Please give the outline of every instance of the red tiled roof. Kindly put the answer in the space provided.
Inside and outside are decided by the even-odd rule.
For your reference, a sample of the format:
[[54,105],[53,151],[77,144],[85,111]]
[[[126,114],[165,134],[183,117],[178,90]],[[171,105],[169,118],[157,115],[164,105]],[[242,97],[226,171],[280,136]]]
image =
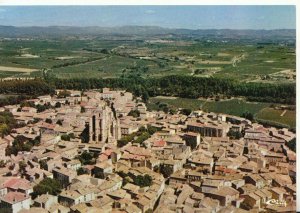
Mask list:
[[166,144],[166,142],[162,140],[158,140],[160,141],[155,141],[153,144],[154,147],[164,147]]
[[54,129],[56,125],[57,124],[51,124],[44,122],[41,124],[41,128],[51,129],[54,130]]
[[30,189],[31,187],[28,181],[24,179],[18,178],[14,178],[10,179],[4,183],[3,182],[3,187],[7,188],[18,189]]
[[3,197],[2,196],[2,201],[4,201],[12,204],[20,202],[24,200],[29,199],[29,197],[22,193],[18,192],[10,192],[7,194]]
[[143,156],[141,156],[133,154],[128,153],[124,153],[122,157],[124,159],[139,160],[145,160],[145,157]]
[[237,173],[237,171],[232,169],[227,168],[222,166],[216,166],[216,170],[223,171],[225,173],[229,174],[233,174]]

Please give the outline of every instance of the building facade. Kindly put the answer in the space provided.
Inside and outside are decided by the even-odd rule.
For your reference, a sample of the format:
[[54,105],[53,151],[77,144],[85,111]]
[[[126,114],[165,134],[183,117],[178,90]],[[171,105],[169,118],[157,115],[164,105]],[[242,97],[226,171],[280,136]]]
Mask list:
[[121,135],[120,122],[116,115],[109,106],[104,106],[103,108],[95,110],[92,115],[89,121],[89,142],[92,143],[104,143],[120,139]]

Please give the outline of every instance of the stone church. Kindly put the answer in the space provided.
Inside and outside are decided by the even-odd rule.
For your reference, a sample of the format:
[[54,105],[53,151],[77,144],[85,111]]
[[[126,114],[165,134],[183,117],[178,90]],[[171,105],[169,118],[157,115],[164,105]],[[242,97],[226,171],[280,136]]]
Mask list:
[[105,106],[104,106],[99,109],[96,109],[93,113],[90,119],[89,124],[89,142],[92,143],[103,143],[112,142],[117,140],[121,138],[121,133],[120,122],[116,115],[116,114],[113,107]]

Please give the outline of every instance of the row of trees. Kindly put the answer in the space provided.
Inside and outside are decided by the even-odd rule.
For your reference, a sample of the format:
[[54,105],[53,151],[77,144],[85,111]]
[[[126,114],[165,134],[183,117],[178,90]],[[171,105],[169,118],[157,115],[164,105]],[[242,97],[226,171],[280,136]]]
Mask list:
[[81,64],[85,64],[86,63],[95,61],[100,59],[103,57],[98,57],[94,58],[89,58],[84,60],[80,60],[70,61],[64,63],[58,64],[52,66],[53,70],[55,68],[58,68],[70,66]]
[[1,81],[0,84],[0,94],[24,94],[33,96],[54,94],[55,92],[54,87],[50,85],[45,81],[37,78],[38,79],[24,80],[17,80]]
[[[32,98],[31,96],[21,95],[13,95],[11,96],[5,96],[0,98],[0,107],[2,107],[8,105],[13,105],[18,104],[24,101],[25,100]],[[1,88],[1,84],[0,86]]]
[[158,129],[157,128],[150,125],[148,125],[147,128],[143,127],[140,128],[138,132],[135,132],[126,136],[122,137],[121,139],[117,141],[117,145],[118,147],[122,147],[129,143],[129,142],[142,144],[144,141],[151,137],[151,135],[155,133]]
[[127,89],[128,91],[133,92],[135,96],[142,97],[144,101],[148,100],[149,96],[163,95],[183,97],[187,98],[212,97],[220,95],[233,96],[244,96],[251,100],[266,102],[273,102],[280,103],[295,104],[296,96],[296,84],[280,84],[258,83],[248,83],[240,82],[230,79],[208,78],[189,76],[183,76],[175,75],[158,78],[148,78],[146,79],[133,75],[124,78],[92,79],[66,79],[46,78],[46,81],[39,79],[2,81],[0,84],[0,93],[8,94],[24,94],[34,96],[48,94],[54,94],[54,88],[59,89],[76,89],[80,90],[91,89],[98,89],[106,87]]
[[82,90],[87,89],[94,89],[106,87],[115,88],[122,88],[134,93],[134,95],[143,97],[146,101],[149,96],[165,95],[170,96],[176,96],[188,98],[211,97],[219,95],[236,96],[244,96],[250,99],[263,102],[271,102],[295,104],[296,92],[296,84],[280,84],[258,83],[249,83],[239,82],[231,79],[209,78],[175,75],[158,78],[148,78],[146,79],[133,75],[125,78],[97,79],[47,79],[48,82],[59,89],[78,89]]

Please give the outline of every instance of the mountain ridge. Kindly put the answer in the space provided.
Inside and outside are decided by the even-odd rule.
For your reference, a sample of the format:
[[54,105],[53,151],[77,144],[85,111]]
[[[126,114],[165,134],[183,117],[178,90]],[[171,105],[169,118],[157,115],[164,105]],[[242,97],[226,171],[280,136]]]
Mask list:
[[52,26],[42,27],[44,26],[20,27],[0,25],[0,37],[5,38],[20,38],[43,37],[45,38],[71,36],[100,36],[108,38],[113,36],[118,37],[131,37],[135,38],[137,37],[150,39],[153,38],[187,38],[207,40],[235,40],[237,41],[241,39],[249,39],[256,42],[277,42],[286,41],[295,43],[296,37],[296,29],[274,29],[270,30],[242,29],[189,29],[179,28],[181,29],[165,28],[157,26],[131,26],[109,27],[90,26],[88,27],[66,26]]

